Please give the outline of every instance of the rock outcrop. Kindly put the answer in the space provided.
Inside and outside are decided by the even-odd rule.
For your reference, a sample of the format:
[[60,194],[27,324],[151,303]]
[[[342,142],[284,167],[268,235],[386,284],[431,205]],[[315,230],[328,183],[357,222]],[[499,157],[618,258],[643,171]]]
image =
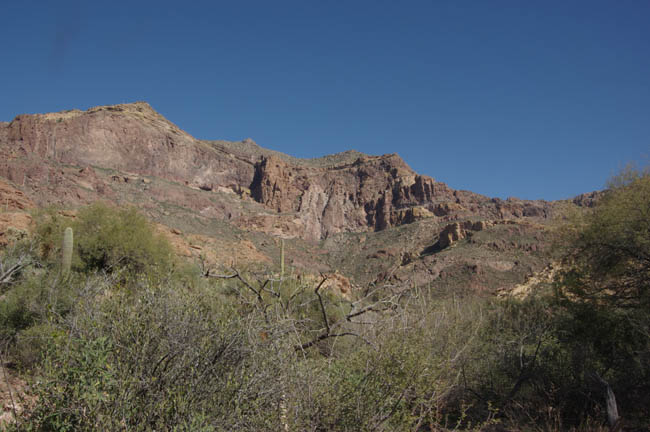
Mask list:
[[[322,239],[341,232],[377,231],[427,218],[439,218],[443,221],[474,217],[497,219],[534,217],[545,218],[550,215],[550,206],[543,201],[501,200],[488,198],[471,192],[455,190],[429,177],[415,173],[398,155],[368,156],[353,152],[310,160],[297,159],[258,147],[250,138],[236,143],[197,140],[164,118],[144,102],[38,115],[20,115],[10,122],[0,124],[0,175],[20,186],[26,195],[38,203],[82,203],[100,199],[132,201],[126,195],[138,187],[157,200],[192,208],[206,215],[227,219],[245,229],[269,230],[273,233],[310,239]],[[228,191],[243,201],[252,200],[262,205],[256,212],[245,214],[229,199],[209,199],[199,193],[217,194],[220,198]],[[198,194],[172,194],[150,184],[153,178],[194,189]]]
[[314,159],[299,159],[260,147],[251,138],[236,142],[195,140],[143,102],[47,114],[21,115],[10,122],[0,122],[0,246],[25,235],[34,226],[28,210],[52,204],[74,207],[98,200],[137,206],[148,217],[157,222],[179,254],[210,266],[274,267],[279,261],[277,236],[286,240],[288,266],[298,274],[318,279],[315,274],[330,274],[331,290],[354,299],[354,291],[369,284],[415,284],[446,289],[450,286],[487,292],[510,289],[547,265],[545,223],[554,210],[569,205],[592,206],[601,194],[586,194],[564,203],[492,198],[453,188],[430,177],[416,173],[396,154],[370,156],[351,151]]
[[482,231],[494,225],[493,221],[478,221],[474,222],[468,221],[456,222],[448,225],[440,232],[438,241],[436,245],[438,249],[443,249],[448,247],[458,241],[467,237],[467,233],[471,231]]
[[34,203],[24,193],[0,178],[0,210],[3,210],[4,212],[30,209],[35,207]]
[[339,232],[377,231],[431,217],[438,217],[444,220],[452,220],[461,217],[480,217],[501,219],[531,217],[546,218],[550,215],[550,205],[542,201],[507,200],[491,199],[473,192],[453,190],[443,183],[426,176],[416,174],[397,154],[379,156],[364,156],[352,163],[322,167],[306,167],[289,163],[275,157],[264,158],[255,165],[255,174],[251,187],[252,198],[279,213],[293,213],[299,218],[308,238],[324,238]]
[[594,192],[585,193],[577,196],[572,199],[571,202],[576,205],[582,207],[588,207],[590,208],[595,206],[599,199],[601,199],[604,193],[603,191],[592,191]]
[[85,112],[73,111],[40,115],[20,115],[0,129],[0,145],[5,161],[0,164],[0,175],[21,184],[24,179],[11,169],[16,158],[31,161],[46,160],[64,165],[95,166],[148,176],[155,176],[199,187],[208,184],[231,186],[249,184],[253,174],[253,160],[237,157],[193,138],[168,121],[145,103],[139,103],[93,108]]

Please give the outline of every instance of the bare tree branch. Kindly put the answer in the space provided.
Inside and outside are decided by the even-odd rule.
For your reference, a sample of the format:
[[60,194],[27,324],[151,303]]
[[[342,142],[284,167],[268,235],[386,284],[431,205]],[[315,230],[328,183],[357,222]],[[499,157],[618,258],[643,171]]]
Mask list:
[[231,279],[236,278],[240,281],[249,289],[255,294],[259,302],[262,303],[263,299],[261,295],[261,291],[265,286],[268,280],[264,283],[259,291],[254,288],[250,283],[243,278],[237,269],[231,268],[234,273],[230,275],[211,274],[209,269],[206,273],[206,277],[209,277],[221,279]]
[[321,341],[326,339],[331,338],[346,336],[355,336],[363,339],[359,334],[352,332],[345,332],[341,333],[332,333],[330,334],[324,333],[315,338],[310,341],[294,347],[295,351],[300,351],[308,348]]
[[327,276],[325,276],[321,274],[322,278],[321,282],[318,285],[315,289],[315,293],[318,298],[323,318],[325,326],[326,326],[326,334],[330,334],[331,331],[326,312],[321,295],[320,295],[319,291],[322,286],[327,279]]

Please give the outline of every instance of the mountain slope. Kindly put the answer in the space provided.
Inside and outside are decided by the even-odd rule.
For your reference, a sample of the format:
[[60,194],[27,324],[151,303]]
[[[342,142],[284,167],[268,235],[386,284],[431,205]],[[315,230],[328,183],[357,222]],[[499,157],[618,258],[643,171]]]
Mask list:
[[[9,123],[0,123],[0,175],[39,206],[51,204],[75,206],[101,199],[123,204],[135,204],[151,218],[187,235],[199,236],[204,246],[195,244],[194,251],[229,247],[245,241],[251,248],[251,261],[259,261],[261,255],[277,261],[277,235],[291,240],[288,246],[293,265],[306,271],[340,271],[361,284],[385,280],[436,282],[446,275],[462,273],[466,267],[478,275],[469,285],[496,290],[517,282],[548,263],[542,251],[544,226],[557,204],[542,201],[502,200],[454,189],[427,176],[417,174],[397,155],[370,156],[351,151],[315,159],[298,159],[260,147],[249,139],[239,142],[197,140],[161,116],[145,102],[54,113],[19,116]],[[534,239],[524,246],[513,240],[499,242],[514,235]],[[456,243],[469,250],[455,254],[448,252]],[[479,244],[470,241],[481,236],[495,239]],[[493,276],[493,272],[510,273],[514,277]],[[360,247],[363,238],[376,239]],[[521,251],[526,259],[516,260]],[[483,271],[475,270],[481,262]]]

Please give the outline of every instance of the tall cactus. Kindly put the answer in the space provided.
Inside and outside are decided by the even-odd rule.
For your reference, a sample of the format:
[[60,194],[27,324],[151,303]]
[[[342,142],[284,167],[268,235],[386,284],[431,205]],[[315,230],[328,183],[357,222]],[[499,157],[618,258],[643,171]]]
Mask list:
[[283,279],[284,277],[285,263],[285,246],[284,239],[281,239],[281,256],[280,261],[281,259],[280,279]]
[[63,242],[62,247],[62,271],[63,275],[68,275],[70,271],[72,259],[73,243],[73,231],[71,227],[67,227],[64,232]]

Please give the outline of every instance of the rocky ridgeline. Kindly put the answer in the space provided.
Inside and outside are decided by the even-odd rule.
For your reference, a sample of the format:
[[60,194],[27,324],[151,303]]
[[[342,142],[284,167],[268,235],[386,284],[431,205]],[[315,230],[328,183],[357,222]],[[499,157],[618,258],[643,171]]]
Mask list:
[[[443,183],[416,173],[397,155],[365,156],[350,153],[340,157],[311,160],[307,163],[263,149],[250,140],[234,143],[201,141],[180,130],[144,102],[93,108],[84,112],[76,110],[42,115],[19,115],[12,122],[0,124],[0,175],[23,187],[25,193],[39,204],[52,201],[54,195],[60,203],[88,202],[98,198],[113,199],[109,179],[98,175],[92,167],[115,171],[113,178],[155,177],[205,191],[232,191],[242,199],[252,199],[265,206],[254,224],[248,214],[233,222],[246,229],[279,229],[282,234],[310,239],[321,239],[340,232],[376,231],[426,218],[435,217],[451,220],[465,218],[499,219],[549,216],[550,208],[547,202],[491,199],[471,192],[454,190]],[[237,213],[226,208],[217,212],[224,215]],[[76,173],[61,168],[78,166]]]
[[[314,159],[300,159],[262,148],[249,138],[239,142],[197,140],[178,128],[144,102],[46,114],[20,115],[10,122],[0,123],[0,234],[0,246],[29,230],[33,223],[27,209],[53,204],[73,207],[101,200],[122,204],[137,204],[139,209],[155,221],[179,254],[194,260],[200,256],[211,264],[227,266],[263,265],[272,268],[279,263],[279,237],[286,239],[288,264],[298,275],[339,274],[348,285],[336,280],[342,295],[369,283],[415,283],[441,287],[454,286],[482,291],[507,290],[547,265],[544,223],[560,205],[543,201],[491,198],[467,191],[456,190],[428,176],[417,174],[396,154],[370,156],[351,151]],[[582,195],[566,205],[592,206],[599,193]]]

